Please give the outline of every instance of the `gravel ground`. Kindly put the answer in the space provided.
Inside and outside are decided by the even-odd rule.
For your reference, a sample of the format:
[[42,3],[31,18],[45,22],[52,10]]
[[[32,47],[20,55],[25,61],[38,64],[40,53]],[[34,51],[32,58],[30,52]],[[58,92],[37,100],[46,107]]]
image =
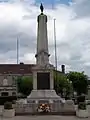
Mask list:
[[[16,116],[12,118],[0,118],[0,120],[81,120],[81,119],[74,116],[56,116],[52,115],[54,116]],[[90,120],[90,118],[83,118],[83,120]]]
[[[0,116],[0,120],[81,120],[81,118],[77,118],[76,116],[65,116],[51,115],[47,116],[49,115],[45,116],[16,116],[12,118],[4,118]],[[83,118],[83,120],[90,120],[90,116],[89,118]],[[0,113],[2,110],[3,106],[0,106]],[[90,106],[88,106],[89,108],[89,112],[90,110]]]

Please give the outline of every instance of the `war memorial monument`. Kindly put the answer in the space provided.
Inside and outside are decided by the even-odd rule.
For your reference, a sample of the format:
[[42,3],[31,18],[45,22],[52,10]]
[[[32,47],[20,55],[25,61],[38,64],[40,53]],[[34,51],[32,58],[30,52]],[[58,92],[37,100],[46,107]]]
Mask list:
[[57,99],[59,100],[60,98],[56,93],[54,89],[54,87],[53,72],[54,68],[51,64],[50,66],[49,59],[49,55],[50,57],[48,50],[48,43],[47,28],[47,17],[48,16],[44,15],[43,10],[44,9],[42,4],[41,3],[40,10],[41,8],[41,13],[38,17],[37,20],[38,24],[37,39],[37,52],[35,56],[36,58],[36,65],[37,66],[33,67],[33,89],[30,95],[29,97],[28,95],[28,101],[33,100],[35,100],[36,103],[42,100],[44,100],[48,102],[53,102],[53,100],[57,100]]
[[54,66],[49,63],[49,57],[50,55],[48,49],[48,43],[47,26],[47,21],[48,21],[47,17],[43,12],[44,9],[42,3],[40,7],[41,12],[39,16],[37,18],[38,25],[37,36],[37,51],[35,56],[36,58],[36,65],[32,68],[33,74],[33,89],[30,94],[27,98],[27,103],[22,105],[18,103],[16,107],[16,114],[23,113],[21,114],[30,113],[35,113],[38,105],[46,103],[50,105],[51,111],[52,112],[61,112],[66,110],[67,111],[71,112],[75,112],[74,108],[74,104],[72,100],[66,101],[66,102],[63,107],[61,100],[62,102],[62,98],[56,94],[56,91],[54,89],[54,78],[53,76]]

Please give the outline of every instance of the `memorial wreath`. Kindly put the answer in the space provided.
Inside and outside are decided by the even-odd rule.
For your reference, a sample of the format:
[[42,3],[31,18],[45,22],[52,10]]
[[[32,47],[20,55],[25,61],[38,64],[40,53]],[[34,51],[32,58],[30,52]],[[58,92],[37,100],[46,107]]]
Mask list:
[[50,105],[46,104],[40,104],[37,109],[37,111],[41,113],[45,113],[50,112]]

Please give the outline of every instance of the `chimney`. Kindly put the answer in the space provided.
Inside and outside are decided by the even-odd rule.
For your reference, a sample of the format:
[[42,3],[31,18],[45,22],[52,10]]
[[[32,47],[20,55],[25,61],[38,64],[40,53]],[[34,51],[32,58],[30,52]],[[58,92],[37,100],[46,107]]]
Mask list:
[[20,61],[20,65],[23,65],[25,63],[21,62]]
[[61,69],[62,73],[66,74],[65,73],[65,65],[61,65]]

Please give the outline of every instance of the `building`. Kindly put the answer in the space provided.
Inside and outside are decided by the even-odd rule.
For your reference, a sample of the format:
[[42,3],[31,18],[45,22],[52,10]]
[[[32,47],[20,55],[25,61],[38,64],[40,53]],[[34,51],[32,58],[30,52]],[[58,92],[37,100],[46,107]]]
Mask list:
[[32,64],[25,64],[22,63],[18,64],[0,64],[0,96],[16,96],[17,94],[17,81],[16,80],[18,76],[28,76],[32,75],[32,66],[35,66]]
[[[34,64],[27,64],[22,63],[18,64],[0,64],[0,96],[16,96],[17,94],[18,89],[17,86],[17,81],[16,81],[18,76],[31,76],[32,74],[32,67],[36,65]],[[63,72],[57,71],[61,73],[65,72],[63,68],[65,66],[62,66],[62,71]]]

